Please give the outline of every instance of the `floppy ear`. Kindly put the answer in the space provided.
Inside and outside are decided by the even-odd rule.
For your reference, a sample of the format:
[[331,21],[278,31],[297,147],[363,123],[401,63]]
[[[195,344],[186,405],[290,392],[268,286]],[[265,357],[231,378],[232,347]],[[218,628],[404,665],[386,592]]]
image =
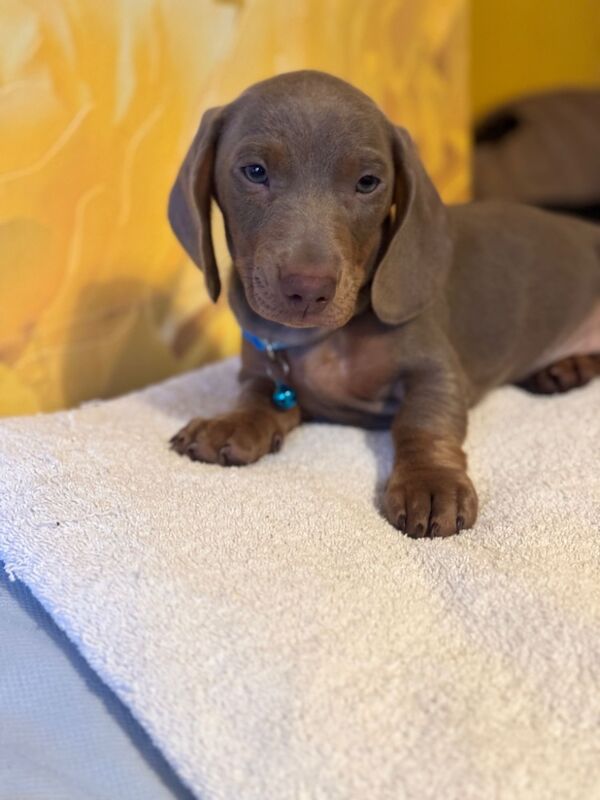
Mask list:
[[393,147],[395,170],[395,188],[394,193],[395,215],[390,242],[376,270],[372,285],[371,299],[374,311],[383,322],[397,325],[417,315],[435,296],[445,280],[450,266],[452,248],[446,209],[419,159],[415,146],[407,132],[401,128],[394,128]]
[[196,265],[203,271],[208,293],[212,300],[216,301],[220,293],[221,285],[213,245],[210,220],[215,152],[221,125],[222,106],[205,111],[202,117],[199,128],[186,155],[170,194],[168,210],[169,221],[179,241]]

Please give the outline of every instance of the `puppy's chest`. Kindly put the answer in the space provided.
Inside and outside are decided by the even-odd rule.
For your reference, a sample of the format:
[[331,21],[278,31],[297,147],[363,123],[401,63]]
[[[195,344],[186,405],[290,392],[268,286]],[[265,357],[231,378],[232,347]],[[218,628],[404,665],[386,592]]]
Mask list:
[[390,354],[389,341],[381,335],[367,333],[363,335],[344,332],[330,337],[323,342],[298,354],[289,351],[290,380],[298,395],[300,404],[305,412],[312,416],[336,422],[374,426],[389,424],[389,419],[396,411],[402,396],[402,385]]

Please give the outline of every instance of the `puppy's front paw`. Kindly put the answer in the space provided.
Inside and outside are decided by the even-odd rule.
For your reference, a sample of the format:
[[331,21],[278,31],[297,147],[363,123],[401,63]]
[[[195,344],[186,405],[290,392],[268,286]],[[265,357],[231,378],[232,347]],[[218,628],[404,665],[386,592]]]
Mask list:
[[600,353],[595,354],[579,355],[568,357],[549,365],[534,373],[517,385],[535,394],[551,394],[559,392],[566,392],[578,387],[584,386],[595,377],[600,375]]
[[194,418],[171,439],[171,448],[181,455],[186,455],[193,460],[220,464],[224,466],[239,466],[248,464],[256,461],[265,454],[276,452],[280,449],[283,441],[283,434],[278,425],[276,416],[265,409],[236,411],[211,419]]
[[384,509],[386,517],[392,525],[413,538],[432,537],[445,537],[459,532],[474,525],[477,514],[477,495],[466,472],[433,466],[411,470],[396,471],[392,474],[384,495]]

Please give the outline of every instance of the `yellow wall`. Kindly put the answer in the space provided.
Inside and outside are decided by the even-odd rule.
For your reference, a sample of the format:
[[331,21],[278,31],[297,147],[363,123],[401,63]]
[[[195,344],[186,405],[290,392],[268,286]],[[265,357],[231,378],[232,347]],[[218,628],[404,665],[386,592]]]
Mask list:
[[[167,226],[165,206],[171,182],[203,108],[229,100],[251,82],[282,71],[312,66],[338,74],[369,92],[391,117],[411,127],[427,164],[448,201],[466,197],[468,144],[467,0],[138,0],[2,0],[0,7],[0,413],[24,413],[70,406],[88,398],[114,395],[237,350],[240,335],[224,304],[209,305],[199,274],[186,259]],[[472,109],[476,116],[515,94],[563,84],[600,84],[600,0],[472,0],[471,63]],[[221,236],[221,262],[228,261]]]
[[240,335],[224,304],[209,305],[199,274],[186,259],[166,224],[166,201],[174,175],[193,134],[202,109],[231,99],[249,83],[279,72],[308,67],[324,69],[345,77],[371,94],[392,118],[410,125],[421,145],[424,157],[448,199],[464,198],[467,190],[467,155],[466,0],[165,0],[1,0],[0,19],[0,413],[13,414],[71,406],[89,398],[114,395],[237,350]]
[[525,93],[567,85],[600,85],[600,0],[471,0],[471,88],[473,115],[478,117],[500,103]]

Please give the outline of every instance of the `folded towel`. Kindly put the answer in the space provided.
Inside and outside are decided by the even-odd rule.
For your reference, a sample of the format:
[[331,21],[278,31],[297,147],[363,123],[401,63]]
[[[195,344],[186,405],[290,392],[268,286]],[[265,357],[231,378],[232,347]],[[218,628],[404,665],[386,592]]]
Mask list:
[[305,425],[290,435],[282,451],[250,467],[230,468],[193,463],[168,450],[166,441],[191,416],[222,411],[225,398],[234,398],[237,363],[232,360],[115,400],[53,415],[10,419],[0,422],[0,553],[9,571],[25,581],[99,674],[129,706],[189,786],[204,800],[355,800],[523,798],[576,800],[600,794],[600,382],[561,397],[532,397],[512,387],[496,391],[472,413],[468,445],[471,474],[481,499],[477,528],[446,540],[411,540],[393,530],[381,516],[377,504],[393,457],[389,435],[329,425]]

